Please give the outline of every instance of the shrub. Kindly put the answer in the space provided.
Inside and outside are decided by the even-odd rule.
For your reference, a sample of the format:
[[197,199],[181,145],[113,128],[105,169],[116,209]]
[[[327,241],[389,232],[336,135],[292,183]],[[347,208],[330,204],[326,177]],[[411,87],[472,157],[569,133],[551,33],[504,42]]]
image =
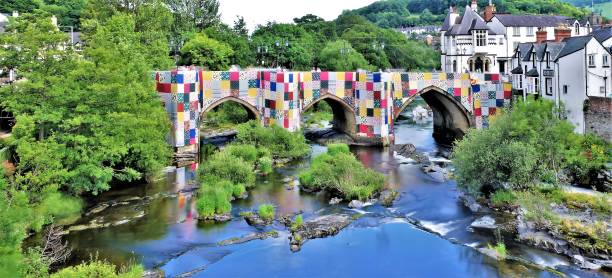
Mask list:
[[489,129],[470,130],[462,140],[457,142],[452,157],[456,170],[457,184],[473,194],[486,193],[501,188],[501,184],[506,184],[512,189],[523,189],[532,187],[542,182],[557,184],[562,177],[562,173],[566,171],[575,176],[584,176],[595,172],[611,160],[609,153],[609,145],[593,136],[583,136],[573,133],[573,127],[567,122],[558,118],[554,112],[554,103],[546,100],[530,100],[519,103],[506,113],[497,116],[492,120]]
[[231,205],[230,201],[232,195],[239,196],[243,194],[245,189],[241,184],[234,184],[227,180],[222,180],[213,176],[209,176],[202,181],[202,185],[198,192],[196,207],[199,215],[205,217],[210,217],[219,214],[229,213],[231,210]]
[[500,258],[505,259],[507,256],[507,251],[506,247],[504,243],[498,242],[497,244],[493,246],[489,244],[488,245],[487,247],[492,250],[493,250],[497,253]]
[[301,226],[302,228],[303,222],[303,217],[300,213],[300,215],[295,216],[293,223],[291,225],[291,230],[293,231],[297,231]]
[[218,106],[212,111],[206,112],[205,118],[207,125],[214,127],[231,127],[237,124],[243,123],[248,121],[249,117],[248,112],[245,107],[238,103],[229,101]]
[[278,158],[288,158],[293,159],[305,156],[309,153],[310,149],[302,133],[296,132],[291,132],[275,125],[268,127],[264,127],[255,121],[250,121],[250,122],[242,124],[237,127],[237,133],[236,142],[253,146],[257,148],[265,148],[269,149],[273,157]]
[[92,262],[85,263],[75,266],[73,266],[62,269],[51,275],[51,278],[69,278],[86,277],[131,278],[141,278],[145,269],[140,265],[132,266],[124,271],[120,270],[114,265],[107,262],[99,261],[90,261]]
[[274,220],[275,214],[275,209],[273,205],[269,204],[261,204],[258,209],[258,213],[259,217],[265,221],[270,221]]
[[332,148],[333,154],[329,151],[314,158],[310,167],[299,174],[299,179],[302,186],[311,190],[321,190],[325,189],[338,194],[348,200],[356,198],[362,200],[368,199],[374,194],[381,189],[384,184],[385,179],[383,175],[365,167],[349,152],[344,152],[348,147],[342,144],[335,144]]
[[235,184],[237,185],[233,185],[232,191],[232,195],[237,198],[241,197],[246,191],[246,188],[241,184]]
[[511,192],[513,191],[503,190],[499,190],[492,194],[491,197],[491,201],[494,206],[502,206],[514,204],[516,200],[516,196]]
[[259,156],[259,153],[256,147],[251,145],[239,144],[230,144],[223,150],[233,156],[241,158],[245,161],[251,164],[254,164],[257,160]]
[[261,172],[263,174],[270,174],[273,170],[273,166],[272,168],[273,163],[271,158],[269,157],[261,157],[258,162],[258,168]]
[[255,186],[254,185],[256,177],[253,171],[253,165],[245,161],[241,158],[234,156],[227,152],[221,151],[211,156],[203,165],[200,169],[200,176],[214,176],[222,180],[228,180],[235,184],[242,184],[247,187]]
[[347,144],[339,143],[332,143],[327,145],[327,153],[331,154],[329,155],[334,155],[338,153],[343,153],[348,154],[350,153],[350,149],[348,145]]

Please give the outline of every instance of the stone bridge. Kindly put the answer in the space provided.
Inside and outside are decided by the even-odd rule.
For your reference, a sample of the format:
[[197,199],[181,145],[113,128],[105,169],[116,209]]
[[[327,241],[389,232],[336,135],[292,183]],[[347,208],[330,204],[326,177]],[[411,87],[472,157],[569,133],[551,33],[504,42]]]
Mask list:
[[511,84],[502,82],[499,74],[408,72],[346,72],[234,71],[203,71],[196,68],[180,68],[173,71],[155,72],[156,85],[172,123],[172,132],[168,139],[171,145],[178,148],[197,145],[199,140],[199,125],[201,117],[206,117],[206,113],[224,102],[233,101],[245,107],[252,119],[256,119],[266,126],[277,125],[292,131],[300,130],[303,112],[318,102],[325,101],[331,106],[334,117],[334,128],[344,132],[356,141],[384,145],[392,144],[394,140],[393,125],[395,118],[418,96],[422,97],[434,112],[434,137],[440,141],[448,141],[462,136],[469,127],[486,128],[490,119],[511,101]]

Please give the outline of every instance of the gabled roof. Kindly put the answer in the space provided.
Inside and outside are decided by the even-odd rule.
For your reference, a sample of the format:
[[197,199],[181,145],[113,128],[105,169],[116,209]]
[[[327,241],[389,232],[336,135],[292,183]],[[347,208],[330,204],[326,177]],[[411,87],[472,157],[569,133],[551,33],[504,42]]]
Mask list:
[[530,48],[522,55],[523,57],[522,61],[526,62],[531,61],[532,54],[535,50],[534,51],[535,46],[534,43],[528,43],[530,44]]
[[517,47],[520,52],[521,56],[522,57],[516,57],[517,54],[518,56],[518,52],[515,51],[515,57],[521,60],[526,56],[531,48],[533,43],[519,43],[518,47]]
[[568,17],[563,16],[545,15],[525,15],[503,14],[497,14],[493,15],[506,27],[555,27],[561,24],[567,24]]
[[565,45],[556,58],[555,61],[563,57],[571,54],[579,50],[584,48],[586,45],[593,37],[589,35],[585,36],[582,36],[570,37],[563,40],[564,41]]
[[538,43],[534,44],[534,50],[536,54],[536,59],[540,61],[541,61],[544,56],[544,54],[546,50],[546,44],[544,43]]
[[483,18],[477,13],[468,6],[466,6],[464,13],[462,17],[458,19],[458,22],[451,26],[446,34],[447,36],[454,35],[470,35],[473,30],[487,30],[491,34],[497,34],[489,28]]
[[441,31],[448,31],[450,26],[450,12],[445,18],[443,24],[441,28]]
[[591,35],[597,40],[601,43],[610,38],[612,38],[612,27],[605,27],[598,30],[594,31],[589,35]]

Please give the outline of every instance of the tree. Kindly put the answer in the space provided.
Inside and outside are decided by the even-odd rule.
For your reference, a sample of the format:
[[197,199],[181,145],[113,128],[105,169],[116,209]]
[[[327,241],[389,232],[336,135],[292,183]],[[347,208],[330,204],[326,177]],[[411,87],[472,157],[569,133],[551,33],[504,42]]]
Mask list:
[[39,191],[51,187],[69,190],[76,193],[89,192],[95,193],[109,189],[111,180],[131,181],[156,172],[169,160],[170,153],[165,140],[169,125],[165,112],[161,106],[152,82],[145,77],[152,66],[148,58],[147,46],[141,43],[140,34],[134,31],[135,23],[131,16],[119,13],[102,24],[94,23],[82,58],[66,47],[67,35],[54,29],[48,18],[24,15],[2,37],[3,42],[12,47],[2,51],[18,63],[15,67],[24,79],[0,90],[1,104],[16,115],[17,124],[14,129],[16,152],[19,159],[15,181],[33,191]]
[[240,36],[246,38],[248,37],[248,31],[244,17],[240,16],[237,16],[236,20],[234,21],[233,32]]
[[357,69],[362,69],[371,70],[371,67],[363,56],[353,48],[347,41],[341,40],[336,40],[338,41],[328,42],[320,53],[318,60],[320,61],[319,66],[322,70],[335,71],[353,71]]
[[196,65],[203,66],[211,70],[227,70],[230,65],[230,57],[233,53],[233,50],[227,45],[210,38],[202,33],[198,33],[186,43],[181,50],[181,63],[185,65]]
[[259,47],[268,49],[263,58],[267,65],[278,66],[298,70],[310,70],[314,64],[314,53],[317,48],[317,44],[312,33],[299,26],[292,24],[279,24],[270,22],[264,26],[258,26],[252,36],[252,44],[254,48]]
[[165,0],[165,2],[169,7],[173,13],[175,22],[173,28],[176,35],[193,30],[198,32],[216,24],[220,21],[219,8],[219,0]]
[[324,19],[318,16],[312,14],[308,14],[299,18],[295,18],[294,17],[293,22],[298,25],[305,24],[311,24],[325,21]]
[[242,67],[246,67],[255,63],[255,56],[249,44],[248,35],[244,36],[235,32],[235,30],[224,24],[218,24],[218,25],[206,28],[204,32],[208,37],[229,46],[234,51],[230,56],[230,63],[233,65],[239,65]]

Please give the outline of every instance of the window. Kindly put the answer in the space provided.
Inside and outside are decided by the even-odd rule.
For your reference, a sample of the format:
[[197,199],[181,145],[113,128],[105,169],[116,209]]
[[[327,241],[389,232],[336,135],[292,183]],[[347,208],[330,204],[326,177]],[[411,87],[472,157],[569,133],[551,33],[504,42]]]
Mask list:
[[520,36],[520,27],[513,27],[513,36],[518,37]]
[[590,67],[594,67],[596,66],[595,61],[595,54],[589,54],[588,57],[588,66]]
[[566,94],[568,93],[568,85],[563,85],[563,93]]
[[547,68],[550,68],[550,52],[547,51],[546,54],[546,64]]
[[534,36],[534,27],[527,27],[527,36]]
[[609,56],[604,54],[603,56],[602,54],[602,66],[605,67],[610,67],[609,60]]
[[534,78],[534,84],[535,86],[534,90],[537,94],[538,93],[540,92],[539,83],[539,78]]
[[477,46],[486,46],[486,30],[475,30],[476,47]]
[[523,80],[522,75],[519,75],[519,88],[523,88]]
[[505,39],[501,38],[499,40],[499,45],[504,45],[504,40]]
[[553,95],[553,85],[552,78],[546,78],[545,81],[546,95],[551,96]]
[[580,35],[580,26],[578,22],[576,22],[574,26],[575,30],[575,35]]

